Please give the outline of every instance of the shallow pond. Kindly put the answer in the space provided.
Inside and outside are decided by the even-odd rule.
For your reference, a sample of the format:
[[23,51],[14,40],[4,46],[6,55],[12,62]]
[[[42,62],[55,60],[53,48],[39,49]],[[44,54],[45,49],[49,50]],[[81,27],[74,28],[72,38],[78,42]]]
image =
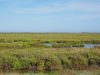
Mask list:
[[[91,48],[100,47],[100,44],[84,44],[83,48]],[[44,46],[49,47],[53,47],[53,43],[44,43]],[[62,47],[65,48],[77,48],[79,47],[74,47],[70,46],[72,47]]]
[[100,47],[100,44],[84,44],[84,48],[91,48]]
[[44,46],[51,47],[54,45],[51,43],[44,43]]

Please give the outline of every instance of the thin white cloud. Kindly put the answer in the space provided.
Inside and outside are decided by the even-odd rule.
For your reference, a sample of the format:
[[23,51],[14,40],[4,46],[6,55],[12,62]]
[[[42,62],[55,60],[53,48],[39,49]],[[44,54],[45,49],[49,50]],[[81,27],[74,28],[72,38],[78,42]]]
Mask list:
[[31,8],[32,7],[28,8],[19,8],[16,12],[16,13],[20,13],[31,14],[43,14],[54,13],[65,12],[69,11],[67,12],[72,11],[76,11],[89,12],[89,13],[94,12],[92,13],[97,12],[99,12],[100,14],[100,3],[92,3],[78,2],[74,2],[70,3],[65,3],[59,4],[61,3],[55,3],[44,6],[38,7],[33,8],[35,7]]
[[[64,18],[66,18],[66,20],[74,20],[72,19],[77,20],[91,20],[100,18],[100,2],[97,3],[97,2],[92,3],[94,2],[69,2],[67,3],[51,3],[47,5],[43,4],[45,5],[40,5],[36,7],[37,6],[33,7],[35,6],[31,7],[31,6],[26,7],[22,7],[18,6],[19,5],[10,8],[9,11],[11,11],[12,13],[12,11],[17,14],[47,14],[58,13],[62,12],[61,13],[63,12],[67,15],[64,15]],[[79,14],[74,14],[74,12],[77,13],[75,12],[79,12]],[[28,2],[24,3],[27,5],[26,3]]]

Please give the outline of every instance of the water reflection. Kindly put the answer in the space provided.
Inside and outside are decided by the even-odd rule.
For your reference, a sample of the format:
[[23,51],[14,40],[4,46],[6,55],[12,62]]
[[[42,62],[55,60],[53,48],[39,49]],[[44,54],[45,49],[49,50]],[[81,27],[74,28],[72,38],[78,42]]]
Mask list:
[[[100,47],[100,44],[85,44],[84,43],[83,48],[91,48]],[[44,43],[44,46],[49,47],[53,47],[53,43]],[[71,46],[67,47],[66,46],[64,47],[60,47],[63,48],[81,48],[79,47],[75,47]]]
[[100,44],[84,44],[84,48],[91,48],[100,47]]

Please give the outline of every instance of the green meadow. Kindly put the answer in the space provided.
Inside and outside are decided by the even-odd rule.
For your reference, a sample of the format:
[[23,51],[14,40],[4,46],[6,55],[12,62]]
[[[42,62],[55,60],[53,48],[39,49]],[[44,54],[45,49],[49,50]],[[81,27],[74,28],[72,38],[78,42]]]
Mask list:
[[[16,72],[20,73],[24,73],[21,75],[100,75],[100,45],[100,33],[0,33],[0,67],[1,75],[3,72],[3,75],[12,75],[8,73],[11,73]],[[86,48],[85,49],[84,44],[91,44],[96,45],[94,47]]]

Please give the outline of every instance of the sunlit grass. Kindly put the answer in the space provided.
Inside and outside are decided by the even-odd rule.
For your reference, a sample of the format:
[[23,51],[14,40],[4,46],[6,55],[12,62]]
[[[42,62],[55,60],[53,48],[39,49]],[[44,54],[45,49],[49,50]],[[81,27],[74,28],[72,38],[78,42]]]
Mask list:
[[[87,45],[88,43],[95,44],[100,44],[100,34],[98,33],[86,34],[88,33],[83,34],[79,33],[42,33],[43,34],[37,33],[0,33],[0,70],[6,72],[22,71],[23,70],[24,72],[31,71],[43,71],[41,72],[35,73],[25,73],[21,75],[99,75],[99,73],[97,72],[88,71],[86,70],[91,68],[93,69],[97,68],[96,69],[100,68],[100,49],[99,47],[86,49],[87,48],[83,48],[83,46],[86,42]],[[2,74],[5,75],[19,75],[15,73],[8,73],[6,74]],[[45,46],[47,45],[43,45],[47,43],[48,44],[52,44],[52,46],[50,47]],[[53,72],[43,73],[43,72],[44,71],[56,71],[58,72]],[[65,71],[59,72],[57,71],[65,70],[66,69],[70,69]],[[79,70],[84,70],[82,71]],[[1,73],[0,75],[2,75]],[[84,71],[85,70],[87,71]]]

